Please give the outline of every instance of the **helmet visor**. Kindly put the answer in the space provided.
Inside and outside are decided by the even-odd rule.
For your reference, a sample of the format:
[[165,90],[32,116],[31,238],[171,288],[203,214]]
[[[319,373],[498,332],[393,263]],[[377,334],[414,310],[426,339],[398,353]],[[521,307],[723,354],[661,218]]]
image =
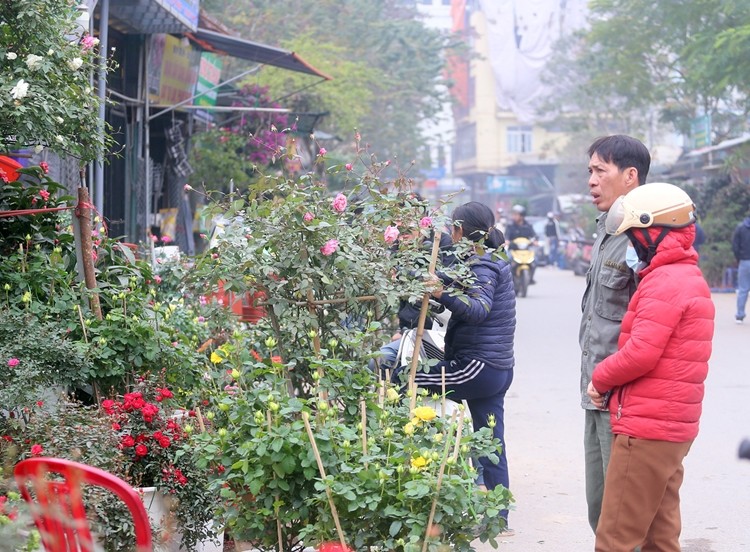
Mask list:
[[625,218],[625,206],[624,202],[625,196],[620,196],[614,201],[607,214],[605,222],[605,228],[607,233],[611,235],[616,235],[624,231],[624,228],[620,229],[624,222]]

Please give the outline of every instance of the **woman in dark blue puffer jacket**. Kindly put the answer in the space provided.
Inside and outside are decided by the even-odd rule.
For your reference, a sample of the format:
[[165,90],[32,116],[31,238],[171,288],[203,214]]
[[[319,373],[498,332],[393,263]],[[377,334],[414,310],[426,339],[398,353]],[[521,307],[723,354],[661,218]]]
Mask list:
[[[415,383],[434,392],[441,393],[441,367],[446,366],[446,390],[451,398],[458,401],[465,400],[471,413],[475,430],[488,426],[488,421],[492,415],[495,421],[494,434],[502,442],[503,448],[499,464],[495,464],[486,458],[480,458],[486,487],[491,489],[498,485],[509,486],[509,481],[504,434],[504,397],[513,379],[514,357],[514,337],[516,321],[515,298],[511,268],[508,262],[490,251],[480,255],[474,252],[462,260],[471,268],[475,280],[466,288],[442,275],[431,295],[452,312],[445,338],[445,360],[430,368],[430,373],[418,371]],[[498,249],[504,241],[503,235],[495,226],[494,214],[485,204],[470,202],[455,209],[453,213],[452,238],[456,244],[462,237],[482,245],[484,249]]]

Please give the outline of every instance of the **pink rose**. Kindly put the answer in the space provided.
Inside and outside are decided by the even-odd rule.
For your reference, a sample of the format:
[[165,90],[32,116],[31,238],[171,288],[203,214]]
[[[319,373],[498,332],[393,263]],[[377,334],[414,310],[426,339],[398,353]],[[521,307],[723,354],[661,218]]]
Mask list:
[[12,358],[7,361],[7,365],[12,368],[13,368],[19,365],[20,363],[19,359],[15,358]]
[[314,219],[314,215],[310,212],[306,212],[304,216],[303,215],[303,219],[305,222],[309,222],[313,220]]
[[325,148],[321,147],[319,151],[319,156],[321,156],[321,157],[326,155],[327,151]]
[[391,244],[396,241],[400,234],[399,229],[395,226],[388,226],[384,232],[384,239],[386,243]]
[[100,42],[94,37],[90,35],[86,35],[81,41],[82,50],[87,51],[91,49]]
[[340,213],[345,211],[347,206],[347,199],[345,195],[338,193],[332,203],[332,207],[335,211]]
[[165,235],[161,238],[162,243],[166,244],[171,242],[172,240],[171,236]]
[[338,248],[339,244],[338,240],[334,239],[329,239],[320,249],[321,253],[325,256],[329,256],[333,254]]
[[345,166],[346,170],[348,171],[352,171],[353,169],[353,165],[351,163],[347,163]]
[[422,228],[428,228],[432,227],[433,222],[431,217],[427,216],[421,218],[419,222],[419,226]]

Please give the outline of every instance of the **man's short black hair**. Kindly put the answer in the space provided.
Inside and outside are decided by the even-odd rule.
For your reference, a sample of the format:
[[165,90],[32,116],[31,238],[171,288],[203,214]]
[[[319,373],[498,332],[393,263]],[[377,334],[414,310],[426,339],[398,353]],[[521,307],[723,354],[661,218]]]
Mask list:
[[595,152],[601,160],[607,163],[612,163],[617,166],[620,171],[630,167],[636,168],[638,173],[639,185],[645,184],[649,170],[651,158],[648,150],[644,144],[635,138],[625,135],[612,135],[598,138],[589,148],[588,153],[590,159]]

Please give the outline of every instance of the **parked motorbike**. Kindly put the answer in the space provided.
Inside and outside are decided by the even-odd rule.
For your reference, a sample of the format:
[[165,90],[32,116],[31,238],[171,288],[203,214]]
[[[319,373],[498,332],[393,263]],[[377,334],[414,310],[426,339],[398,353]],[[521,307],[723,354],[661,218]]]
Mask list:
[[531,280],[535,259],[535,253],[533,247],[533,241],[524,237],[518,237],[511,241],[509,245],[509,256],[513,273],[515,292],[517,296],[526,297]]

